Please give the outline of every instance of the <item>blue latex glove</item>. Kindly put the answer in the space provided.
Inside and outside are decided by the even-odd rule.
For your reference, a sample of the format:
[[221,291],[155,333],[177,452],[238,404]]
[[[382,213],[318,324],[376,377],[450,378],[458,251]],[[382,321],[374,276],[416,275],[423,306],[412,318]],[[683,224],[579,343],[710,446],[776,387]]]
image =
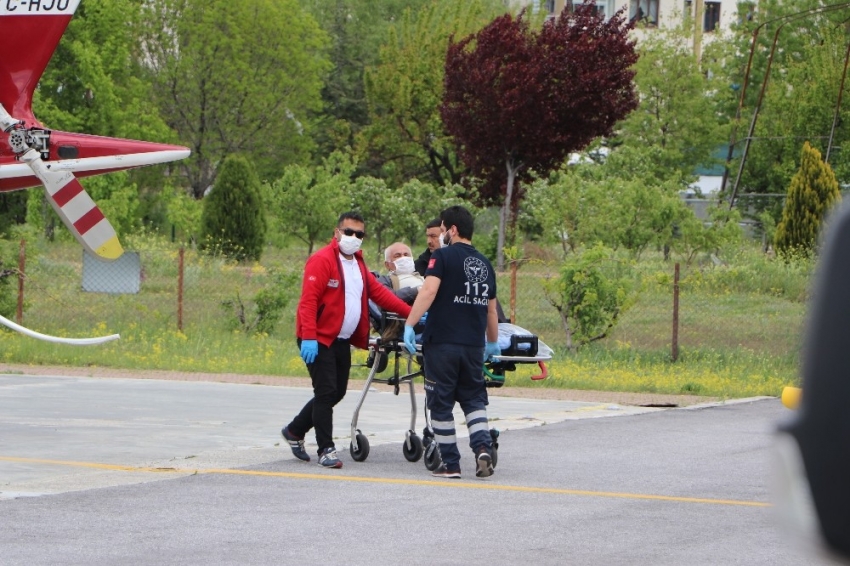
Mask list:
[[487,342],[485,348],[484,357],[484,361],[490,360],[492,356],[496,355],[497,356],[501,354],[501,349],[498,342]]
[[303,360],[308,364],[312,364],[315,360],[317,356],[318,352],[318,344],[317,340],[302,340],[300,350],[300,355]]
[[419,324],[425,324],[428,316],[428,312],[425,312],[420,319]]
[[404,331],[404,343],[409,353],[414,354],[416,353],[415,332],[413,327],[409,325],[405,324]]

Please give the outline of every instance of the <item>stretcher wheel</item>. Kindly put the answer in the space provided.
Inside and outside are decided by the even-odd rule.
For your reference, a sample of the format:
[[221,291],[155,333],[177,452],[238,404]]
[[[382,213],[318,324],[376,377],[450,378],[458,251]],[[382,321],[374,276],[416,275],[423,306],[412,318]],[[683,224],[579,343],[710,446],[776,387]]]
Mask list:
[[422,441],[415,433],[410,432],[407,437],[407,438],[403,444],[403,453],[405,458],[410,462],[416,462],[420,460],[423,454],[423,446]]
[[371,369],[374,366],[376,358],[380,357],[379,358],[376,373],[380,373],[384,371],[388,364],[388,357],[387,353],[378,353],[376,349],[373,348],[369,350],[369,354],[366,363],[366,367]]
[[365,435],[364,435],[358,430],[356,435],[357,449],[354,446],[354,442],[350,442],[350,454],[353,460],[360,462],[365,461],[369,454],[370,448],[368,440]]
[[441,458],[437,444],[432,437],[425,438],[426,443],[424,449],[424,462],[426,467],[430,472],[435,470],[441,465]]

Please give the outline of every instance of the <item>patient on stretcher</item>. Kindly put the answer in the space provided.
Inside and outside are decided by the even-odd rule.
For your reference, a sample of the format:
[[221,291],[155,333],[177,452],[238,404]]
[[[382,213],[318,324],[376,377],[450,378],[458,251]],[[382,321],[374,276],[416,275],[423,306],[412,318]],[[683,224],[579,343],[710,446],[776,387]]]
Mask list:
[[[503,354],[506,359],[515,358],[519,361],[526,361],[549,360],[554,353],[552,349],[531,332],[517,325],[506,322],[498,322],[499,335],[498,342]],[[392,313],[382,312],[380,308],[370,302],[370,318],[374,329],[381,337],[381,342],[385,344],[393,342],[400,343],[402,338],[405,319]],[[425,325],[421,322],[416,326],[417,343],[421,337],[421,333]]]
[[[412,304],[417,296],[419,288],[424,284],[424,277],[413,270],[410,248],[402,242],[395,242],[385,249],[385,266],[388,271],[388,275],[373,274],[382,284],[407,303]],[[497,300],[497,308],[499,327],[499,344],[504,356],[544,359],[550,359],[553,353],[551,349],[530,332],[516,325],[511,324]],[[383,343],[402,340],[404,320],[389,313],[383,313],[375,303],[369,301],[370,318],[375,331],[380,334]],[[421,336],[422,327],[420,323],[417,333],[417,338]]]

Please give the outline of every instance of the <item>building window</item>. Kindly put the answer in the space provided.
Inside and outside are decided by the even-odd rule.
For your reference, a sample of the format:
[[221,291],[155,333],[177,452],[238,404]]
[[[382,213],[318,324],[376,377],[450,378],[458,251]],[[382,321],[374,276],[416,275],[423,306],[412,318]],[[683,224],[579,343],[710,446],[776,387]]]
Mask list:
[[719,24],[720,18],[720,10],[721,2],[706,1],[704,5],[704,23],[703,30],[706,32],[712,32],[716,30]]
[[[720,18],[720,0],[705,0],[703,7],[703,30],[707,32],[714,31],[719,26]],[[754,2],[748,1],[739,2],[737,11],[739,24],[745,21],[752,21],[754,16],[755,8]],[[683,14],[687,17],[696,17],[693,0],[684,0],[684,7]]]
[[[596,0],[594,8],[594,14],[601,17],[603,19],[608,19],[607,10],[607,0]],[[583,4],[583,0],[572,0],[571,4],[574,11]]]
[[631,21],[642,21],[649,25],[654,26],[658,25],[658,0],[630,0],[630,9],[629,16]]

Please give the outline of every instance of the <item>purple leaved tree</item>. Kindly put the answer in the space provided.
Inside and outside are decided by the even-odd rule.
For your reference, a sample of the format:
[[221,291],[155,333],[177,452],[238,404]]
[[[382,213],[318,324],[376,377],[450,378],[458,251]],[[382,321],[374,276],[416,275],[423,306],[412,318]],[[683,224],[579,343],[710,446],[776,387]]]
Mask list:
[[509,14],[499,17],[480,31],[457,42],[452,39],[447,52],[441,117],[447,132],[454,138],[463,161],[473,174],[485,183],[480,195],[491,202],[501,202],[497,267],[504,271],[504,249],[506,228],[513,225],[521,186],[532,170],[542,175],[561,165],[569,153],[584,149],[594,138],[610,134],[614,125],[638,106],[633,67],[638,57],[628,33],[633,27],[624,17],[622,10],[606,21],[596,15],[591,1],[548,22],[538,31],[531,30],[522,13],[515,17]]

